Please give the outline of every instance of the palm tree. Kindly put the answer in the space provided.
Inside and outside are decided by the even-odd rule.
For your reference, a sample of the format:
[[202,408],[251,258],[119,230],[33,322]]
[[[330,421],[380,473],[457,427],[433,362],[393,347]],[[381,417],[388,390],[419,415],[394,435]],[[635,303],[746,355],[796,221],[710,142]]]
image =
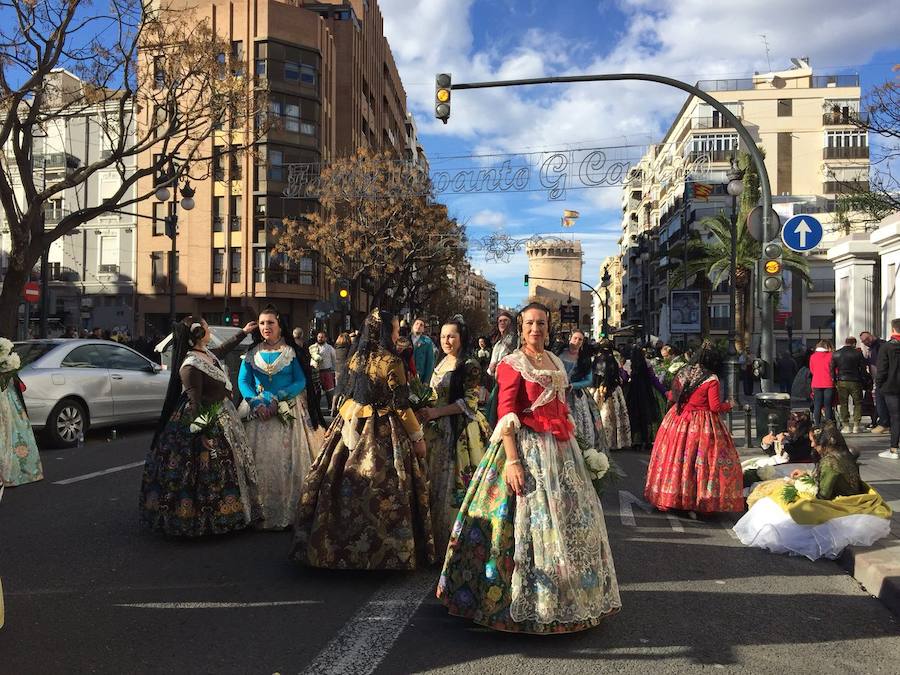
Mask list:
[[[687,265],[680,264],[670,273],[669,284],[670,288],[680,287],[686,278],[688,282],[703,274],[714,287],[730,278],[731,228],[730,220],[723,210],[718,215],[705,218],[699,223],[708,234],[689,238],[687,242]],[[737,337],[737,347],[740,352],[751,340],[750,326],[751,314],[750,292],[755,269],[762,256],[762,244],[751,236],[744,219],[738,218],[736,226],[736,294],[735,329]],[[808,263],[802,255],[786,249],[783,256],[784,268],[789,270],[807,284],[811,284]],[[671,258],[682,259],[682,243],[672,247]]]

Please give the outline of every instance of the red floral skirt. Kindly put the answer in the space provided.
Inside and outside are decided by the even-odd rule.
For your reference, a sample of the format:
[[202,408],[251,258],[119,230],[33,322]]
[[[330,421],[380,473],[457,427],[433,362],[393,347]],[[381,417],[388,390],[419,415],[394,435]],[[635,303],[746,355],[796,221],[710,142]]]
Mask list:
[[655,438],[650,462],[645,490],[646,499],[659,510],[680,509],[706,513],[719,512],[739,512],[744,510],[744,500],[742,494],[742,472],[739,458],[732,439],[718,414],[705,410],[683,411],[680,415],[673,406],[665,416]]

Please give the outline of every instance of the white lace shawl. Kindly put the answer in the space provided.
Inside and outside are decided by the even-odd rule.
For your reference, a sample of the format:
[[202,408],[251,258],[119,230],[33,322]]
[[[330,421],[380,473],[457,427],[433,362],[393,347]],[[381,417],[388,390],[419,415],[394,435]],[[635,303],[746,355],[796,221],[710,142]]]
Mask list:
[[296,354],[292,347],[284,345],[275,361],[270,364],[263,359],[261,352],[260,345],[254,345],[247,353],[244,360],[248,362],[258,371],[267,374],[274,375],[290,365],[296,357]]
[[[568,385],[568,378],[565,371],[565,367],[561,360],[551,352],[547,351],[543,352],[552,362],[556,366],[556,370],[538,369],[534,367],[529,359],[521,350],[517,349],[501,361],[514,369],[527,381],[538,384],[544,389],[540,395],[525,412],[531,412],[557,398],[561,403],[566,403],[566,389]],[[521,427],[521,423],[516,413],[507,413],[497,423],[490,440],[491,444],[498,441],[511,429],[517,432]]]
[[223,363],[211,352],[209,352],[217,365],[210,364],[195,354],[191,353],[187,354],[182,364],[181,368],[192,367],[200,371],[212,379],[220,382],[224,384],[228,392],[231,392],[233,388],[227,370],[227,366]]

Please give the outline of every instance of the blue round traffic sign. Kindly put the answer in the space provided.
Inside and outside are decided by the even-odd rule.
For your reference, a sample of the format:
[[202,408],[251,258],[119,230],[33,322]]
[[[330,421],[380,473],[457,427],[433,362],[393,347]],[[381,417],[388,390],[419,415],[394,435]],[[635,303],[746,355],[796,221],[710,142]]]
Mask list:
[[821,224],[815,217],[804,214],[791,217],[783,226],[781,235],[784,243],[788,248],[796,252],[804,252],[814,249],[823,239],[823,228]]

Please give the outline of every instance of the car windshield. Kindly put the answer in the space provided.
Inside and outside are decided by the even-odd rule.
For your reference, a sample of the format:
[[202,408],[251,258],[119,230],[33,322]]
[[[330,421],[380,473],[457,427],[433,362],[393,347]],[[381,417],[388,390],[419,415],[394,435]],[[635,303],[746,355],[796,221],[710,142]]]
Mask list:
[[21,362],[21,366],[24,367],[32,363],[53,349],[56,345],[50,342],[31,341],[27,342],[18,342],[14,343],[14,350],[19,355]]

